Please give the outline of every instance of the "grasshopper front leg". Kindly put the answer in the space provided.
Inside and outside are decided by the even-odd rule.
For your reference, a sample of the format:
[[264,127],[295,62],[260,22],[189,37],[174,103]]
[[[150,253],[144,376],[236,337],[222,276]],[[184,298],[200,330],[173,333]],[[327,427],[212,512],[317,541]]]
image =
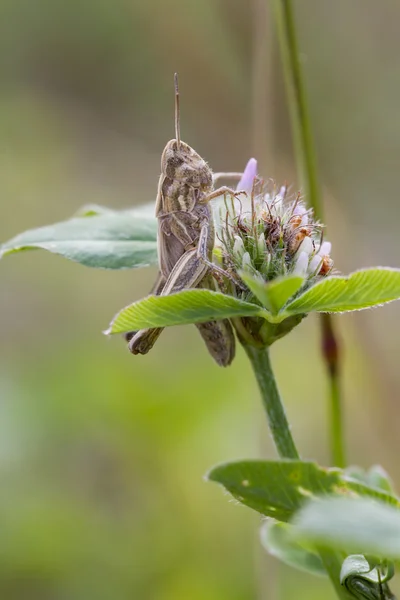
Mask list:
[[197,255],[203,262],[214,276],[217,281],[224,277],[228,279],[233,283],[235,287],[241,287],[245,289],[239,280],[235,278],[228,272],[218,266],[209,259],[209,253],[210,225],[208,221],[204,221],[201,228],[201,231],[197,248]]

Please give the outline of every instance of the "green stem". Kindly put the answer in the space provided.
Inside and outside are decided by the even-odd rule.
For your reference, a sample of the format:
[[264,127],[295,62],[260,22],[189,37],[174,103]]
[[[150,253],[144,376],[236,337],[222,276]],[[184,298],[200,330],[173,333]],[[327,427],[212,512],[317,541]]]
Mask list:
[[[322,220],[323,213],[320,189],[318,178],[316,157],[301,62],[298,45],[292,0],[273,0],[277,30],[286,84],[297,165],[307,197],[317,219]],[[331,315],[323,315],[321,323],[323,354],[329,374],[329,386],[330,412],[332,417],[331,430],[331,456],[335,466],[343,467],[345,463],[345,455],[343,437],[342,414],[339,375],[337,367],[338,358],[336,338]],[[329,345],[334,346],[336,350],[335,360],[336,364],[332,367],[331,358],[325,350]]]
[[298,165],[298,171],[303,180],[303,184],[305,188],[308,201],[313,208],[316,219],[322,219],[322,210],[316,160],[311,124],[307,104],[306,94],[299,54],[292,4],[291,0],[273,0],[278,37],[287,91],[289,107],[296,158]]
[[343,556],[341,556],[339,552],[323,549],[319,549],[318,552],[325,569],[335,589],[337,595],[340,600],[349,600],[354,598],[340,583],[340,576],[341,566],[343,562]]
[[[269,352],[269,348],[256,346],[247,343],[242,340],[242,344],[248,356],[253,368],[261,393],[263,405],[266,412],[271,433],[279,455],[282,458],[297,460],[299,459],[299,454],[291,434],[290,428],[276,383],[270,360]],[[340,576],[341,562],[340,558],[336,553],[328,551],[320,551],[320,557],[340,599],[345,600],[349,600],[349,596],[346,591],[340,584]]]
[[267,415],[270,430],[279,455],[283,458],[295,459],[299,459],[299,455],[291,434],[289,425],[276,383],[270,360],[268,347],[258,347],[250,345],[244,345],[245,350],[251,362],[261,393],[263,405]]

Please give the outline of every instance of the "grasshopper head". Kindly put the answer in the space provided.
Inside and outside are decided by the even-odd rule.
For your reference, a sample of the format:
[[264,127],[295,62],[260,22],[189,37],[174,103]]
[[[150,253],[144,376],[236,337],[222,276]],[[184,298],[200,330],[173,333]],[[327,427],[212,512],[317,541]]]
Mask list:
[[212,171],[208,165],[193,148],[181,141],[179,143],[174,139],[168,142],[162,155],[161,162],[161,169],[163,174],[170,179],[179,181],[192,187],[199,189],[204,192],[209,192],[212,188]]

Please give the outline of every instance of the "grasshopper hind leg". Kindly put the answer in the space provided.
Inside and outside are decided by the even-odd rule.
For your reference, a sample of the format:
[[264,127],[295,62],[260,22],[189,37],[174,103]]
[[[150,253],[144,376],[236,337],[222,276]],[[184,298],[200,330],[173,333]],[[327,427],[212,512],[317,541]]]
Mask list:
[[[167,279],[161,275],[153,289],[153,294],[158,295],[168,295],[186,289],[197,287],[207,272],[207,266],[198,258],[196,248],[185,253],[179,260],[171,272]],[[151,328],[129,333],[128,346],[129,350],[134,354],[146,354],[151,350],[164,328]]]
[[[232,326],[228,318],[223,320],[213,321],[195,324],[205,343],[210,354],[219,365],[225,367],[230,365],[235,355],[235,338]],[[200,288],[215,290],[215,285],[212,277],[208,276],[197,286]]]
[[[132,334],[128,341],[129,341],[128,347],[132,354],[147,354],[152,348],[158,339],[164,328],[154,328],[152,329],[142,330],[135,332],[130,332]],[[126,337],[129,335],[128,333]]]
[[[160,295],[161,292],[165,284],[166,280],[162,273],[159,272],[156,280],[150,292],[151,295]],[[132,331],[124,334],[125,340],[129,343],[135,335],[140,332],[136,331]],[[151,349],[159,335],[160,335],[161,331],[160,332],[147,351]],[[135,354],[143,352],[135,352],[131,350]]]

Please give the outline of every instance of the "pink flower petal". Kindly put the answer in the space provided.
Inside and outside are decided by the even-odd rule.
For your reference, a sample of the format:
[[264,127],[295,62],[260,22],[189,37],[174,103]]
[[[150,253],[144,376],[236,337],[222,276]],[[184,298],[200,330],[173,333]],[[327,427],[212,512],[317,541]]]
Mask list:
[[252,193],[253,183],[257,175],[257,159],[251,158],[248,162],[246,166],[241,179],[238,183],[237,190],[243,190],[250,194]]

